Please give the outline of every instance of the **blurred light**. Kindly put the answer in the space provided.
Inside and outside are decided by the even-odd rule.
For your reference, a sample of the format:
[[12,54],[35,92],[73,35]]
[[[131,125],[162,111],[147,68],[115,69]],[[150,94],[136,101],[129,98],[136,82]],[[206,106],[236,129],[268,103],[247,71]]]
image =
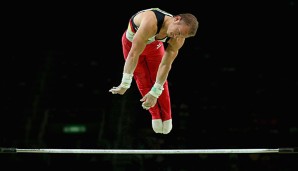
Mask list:
[[74,125],[68,125],[63,127],[63,133],[70,134],[85,133],[86,131],[86,127],[85,125],[81,125],[78,124]]

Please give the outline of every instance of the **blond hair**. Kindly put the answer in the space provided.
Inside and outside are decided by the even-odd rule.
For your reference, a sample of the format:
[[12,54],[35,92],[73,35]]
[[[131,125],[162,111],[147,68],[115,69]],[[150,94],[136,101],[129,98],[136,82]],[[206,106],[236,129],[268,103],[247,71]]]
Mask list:
[[190,28],[189,31],[189,36],[195,36],[197,32],[199,25],[199,23],[197,19],[193,14],[188,13],[184,13],[182,14],[176,15],[181,17],[181,21],[182,21]]

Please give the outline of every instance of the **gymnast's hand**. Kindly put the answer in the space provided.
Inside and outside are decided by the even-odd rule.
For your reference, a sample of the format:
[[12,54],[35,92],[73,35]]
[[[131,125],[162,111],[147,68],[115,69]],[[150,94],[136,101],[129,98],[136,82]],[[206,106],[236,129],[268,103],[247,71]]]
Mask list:
[[143,109],[144,109],[148,110],[149,108],[154,107],[157,102],[157,98],[153,96],[149,93],[148,93],[141,99],[140,100],[142,103],[143,101],[142,105]]
[[128,88],[124,88],[123,86],[119,85],[119,86],[111,88],[109,91],[110,92],[113,94],[118,94],[122,95],[126,92]]

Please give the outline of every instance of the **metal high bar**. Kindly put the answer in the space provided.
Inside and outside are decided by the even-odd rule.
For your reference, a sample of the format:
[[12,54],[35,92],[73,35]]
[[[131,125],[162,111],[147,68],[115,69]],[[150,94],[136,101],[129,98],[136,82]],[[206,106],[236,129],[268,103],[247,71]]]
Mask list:
[[47,148],[41,149],[32,149],[10,148],[0,148],[0,153],[52,153],[83,154],[226,154],[239,153],[237,154],[246,153],[298,153],[298,152],[297,148],[277,148],[269,149],[271,148],[265,149],[260,148],[248,149],[51,149]]

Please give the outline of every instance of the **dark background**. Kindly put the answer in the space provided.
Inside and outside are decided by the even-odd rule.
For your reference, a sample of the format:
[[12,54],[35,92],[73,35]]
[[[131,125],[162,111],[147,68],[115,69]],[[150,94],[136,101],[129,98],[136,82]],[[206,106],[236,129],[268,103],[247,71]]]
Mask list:
[[[273,1],[235,1],[173,1],[142,0],[144,1],[99,2],[89,3],[84,2],[4,4],[2,18],[2,82],[2,103],[0,125],[0,147],[32,148],[119,149],[190,149],[269,148],[298,147],[297,100],[298,91],[297,62],[297,0]],[[167,135],[155,134],[151,127],[151,117],[148,111],[143,110],[139,101],[141,97],[134,82],[124,96],[113,95],[107,91],[120,83],[124,61],[121,48],[121,37],[127,26],[130,16],[140,10],[153,7],[158,7],[173,14],[189,12],[197,16],[200,23],[198,34],[194,37],[187,40],[174,63],[168,79],[172,102],[173,120],[173,131]],[[77,166],[92,167],[102,170],[175,170],[179,171],[190,170],[277,170],[289,171],[297,170],[298,158],[296,154],[252,154],[186,155],[100,155],[78,154],[0,154],[0,162],[1,166],[34,167],[40,166],[47,167],[65,166],[72,168]],[[79,132],[68,132],[71,126],[77,128]]]

